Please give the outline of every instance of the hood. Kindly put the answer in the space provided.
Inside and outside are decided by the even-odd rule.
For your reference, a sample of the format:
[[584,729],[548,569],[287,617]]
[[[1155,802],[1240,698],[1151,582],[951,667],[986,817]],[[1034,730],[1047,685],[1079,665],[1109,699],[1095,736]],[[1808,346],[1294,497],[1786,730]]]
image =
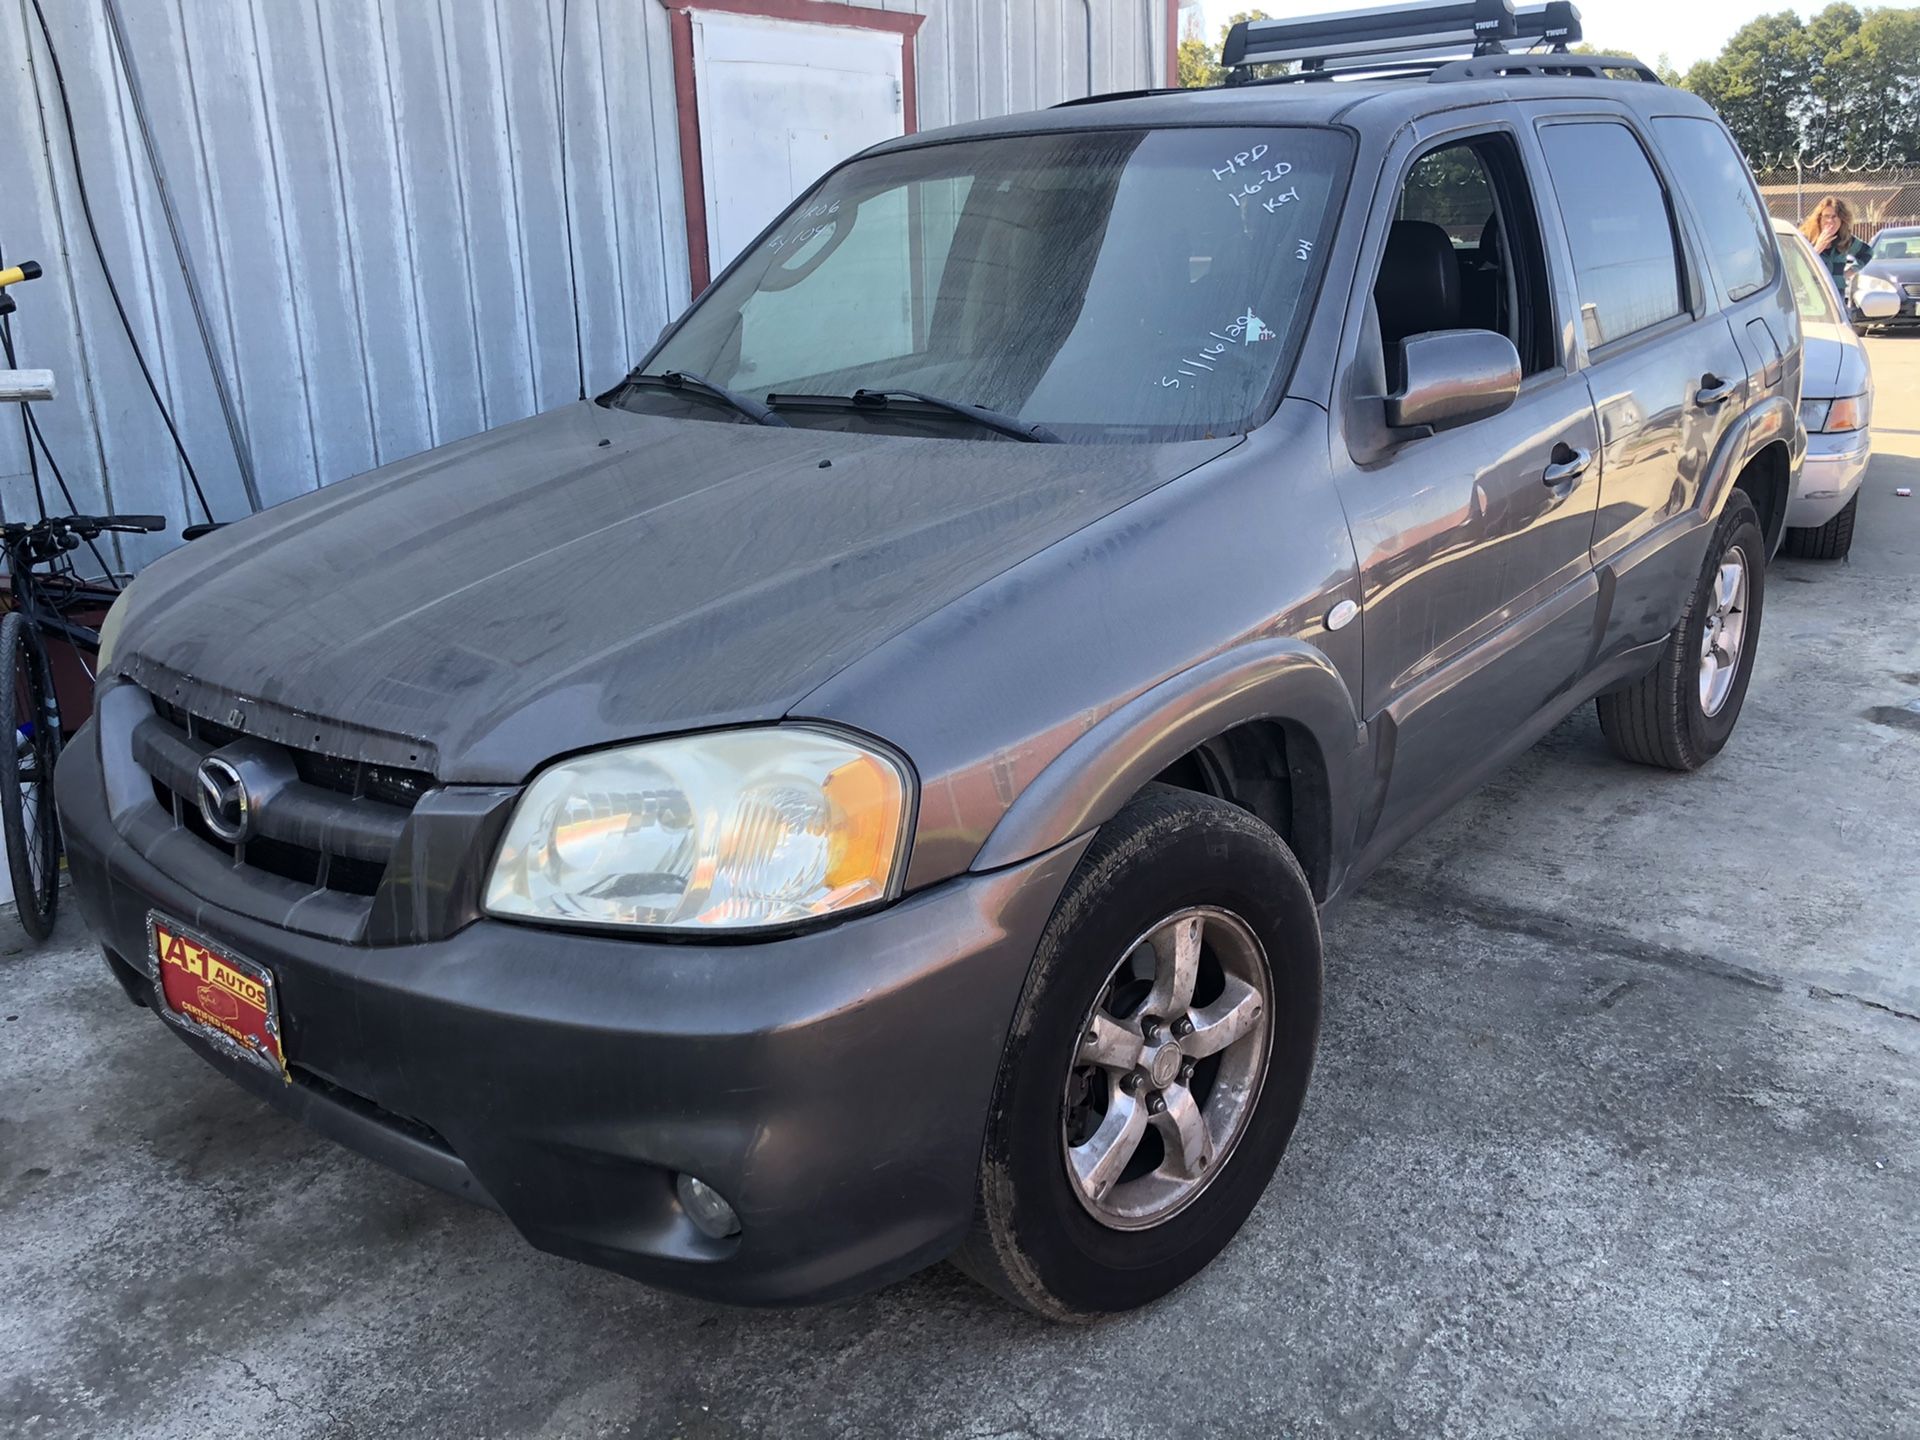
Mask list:
[[1163,445],[1076,445],[898,437],[645,416],[584,402],[464,440],[305,496],[180,548],[142,574],[115,667],[150,688],[181,687],[403,740],[446,781],[515,783],[558,754],[647,735],[779,718],[800,698],[870,649],[1001,572],[1239,442],[1238,437]]
[[1819,321],[1803,322],[1803,358],[1802,397],[1808,399],[1828,399],[1861,393],[1865,386],[1868,374],[1868,363],[1864,346],[1850,326]]
[[1806,399],[1830,399],[1840,393],[1833,387],[1839,384],[1839,372],[1847,356],[1847,349],[1859,349],[1860,344],[1851,327],[1826,321],[1801,321],[1801,398]]
[[1859,267],[1858,273],[1879,276],[1900,284],[1920,284],[1920,256],[1872,260]]

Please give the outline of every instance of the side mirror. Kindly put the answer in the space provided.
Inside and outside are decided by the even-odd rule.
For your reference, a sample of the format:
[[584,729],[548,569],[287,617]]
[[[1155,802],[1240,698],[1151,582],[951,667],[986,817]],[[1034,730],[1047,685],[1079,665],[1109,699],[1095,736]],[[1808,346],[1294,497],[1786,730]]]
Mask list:
[[1898,316],[1901,304],[1898,295],[1884,290],[1871,290],[1856,293],[1855,306],[1866,321],[1884,321]]
[[1445,430],[1495,415],[1510,407],[1517,394],[1522,374],[1521,360],[1513,343],[1506,336],[1487,330],[1445,330],[1412,335],[1389,349],[1390,385],[1385,401],[1385,422],[1396,430],[1423,427],[1431,431]]

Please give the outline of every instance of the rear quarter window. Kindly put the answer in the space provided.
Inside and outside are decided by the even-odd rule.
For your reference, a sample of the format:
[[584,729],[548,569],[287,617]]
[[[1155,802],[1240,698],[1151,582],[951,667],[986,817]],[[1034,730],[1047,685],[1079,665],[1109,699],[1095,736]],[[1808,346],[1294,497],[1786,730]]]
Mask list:
[[1734,301],[1764,288],[1773,281],[1775,248],[1768,218],[1743,161],[1726,132],[1711,120],[1689,117],[1664,117],[1653,120],[1655,139],[1699,223],[1727,298]]

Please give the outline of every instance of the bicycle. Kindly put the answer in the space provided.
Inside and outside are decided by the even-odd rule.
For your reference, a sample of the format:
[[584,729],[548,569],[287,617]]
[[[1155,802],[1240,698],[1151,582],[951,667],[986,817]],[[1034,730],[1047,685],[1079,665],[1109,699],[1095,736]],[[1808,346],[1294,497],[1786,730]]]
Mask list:
[[[44,939],[50,933],[57,909],[61,841],[50,786],[64,737],[56,667],[46,642],[52,638],[82,675],[68,683],[87,695],[94,674],[87,660],[99,653],[98,621],[120,592],[119,578],[110,572],[97,581],[79,576],[71,554],[109,532],[150,533],[166,528],[166,518],[158,515],[99,516],[74,514],[0,525],[0,555],[4,555],[7,580],[0,630],[0,714],[12,718],[15,756],[13,778],[0,780],[0,821],[20,922],[31,938]],[[5,288],[37,277],[41,267],[29,262],[0,271],[0,317],[15,307]]]

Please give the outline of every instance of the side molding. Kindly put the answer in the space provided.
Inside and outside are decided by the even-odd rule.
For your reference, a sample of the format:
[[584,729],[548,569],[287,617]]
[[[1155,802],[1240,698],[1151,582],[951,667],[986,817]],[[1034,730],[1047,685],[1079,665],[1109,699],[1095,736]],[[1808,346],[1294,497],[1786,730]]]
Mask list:
[[1367,734],[1344,682],[1325,654],[1296,639],[1264,639],[1238,645],[1158,684],[1104,717],[1057,757],[1022,793],[986,840],[970,867],[975,872],[999,869],[1044,852],[1110,819],[1141,787],[1187,751],[1241,724],[1261,720],[1282,720],[1307,731],[1320,750],[1327,775],[1331,875],[1338,877],[1350,848],[1353,822],[1351,768]]

